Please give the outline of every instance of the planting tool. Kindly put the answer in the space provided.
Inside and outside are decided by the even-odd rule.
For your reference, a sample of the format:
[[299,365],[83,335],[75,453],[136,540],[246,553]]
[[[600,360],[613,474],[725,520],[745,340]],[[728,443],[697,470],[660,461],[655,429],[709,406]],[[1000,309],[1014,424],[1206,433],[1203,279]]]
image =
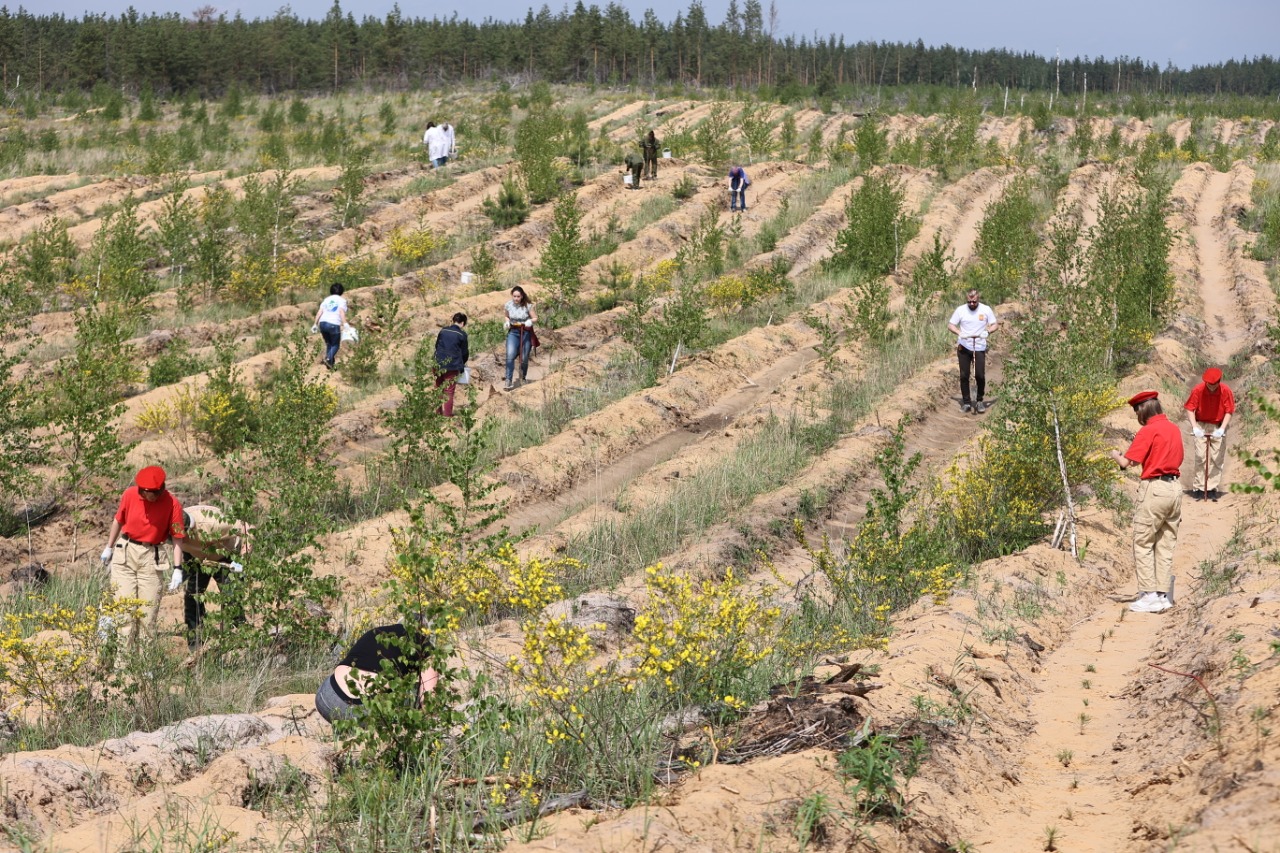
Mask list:
[[1208,483],[1210,463],[1211,439],[1211,435],[1206,435],[1205,440],[1206,444],[1205,449],[1205,464],[1203,486],[1201,493],[1201,501],[1209,499],[1209,490]]

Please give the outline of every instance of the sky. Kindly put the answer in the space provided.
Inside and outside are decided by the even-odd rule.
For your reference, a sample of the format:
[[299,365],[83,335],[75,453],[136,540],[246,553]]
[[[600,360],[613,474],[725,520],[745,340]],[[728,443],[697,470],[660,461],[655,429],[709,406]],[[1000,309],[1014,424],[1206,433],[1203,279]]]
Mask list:
[[[1060,50],[1062,57],[1130,57],[1183,68],[1263,55],[1280,56],[1280,0],[1077,0],[1067,3],[1029,2],[1025,0],[978,0],[967,4],[958,0],[817,0],[777,0],[778,18],[777,35],[843,35],[846,41],[922,41],[933,46],[945,44],[972,49],[1001,48],[1050,56]],[[39,0],[28,4],[9,1],[10,9],[22,4],[32,13],[59,12],[75,18],[87,13],[118,15],[130,5],[142,12],[187,14],[206,3],[231,16],[238,10],[247,18],[270,17],[283,4],[268,0],[111,0]],[[400,7],[404,17],[449,18],[455,13],[478,23],[488,16],[499,20],[522,20],[532,4],[535,11],[544,4],[527,0],[469,0],[463,5],[402,0]],[[649,7],[666,23],[688,8],[689,0],[619,0],[638,22]],[[359,19],[366,15],[385,16],[394,0],[342,0],[342,8]],[[333,0],[295,0],[288,4],[299,18],[323,18]],[[723,20],[729,0],[702,0],[708,19],[715,25]],[[565,0],[546,3],[556,13],[565,5]],[[609,0],[583,0],[603,8]]]

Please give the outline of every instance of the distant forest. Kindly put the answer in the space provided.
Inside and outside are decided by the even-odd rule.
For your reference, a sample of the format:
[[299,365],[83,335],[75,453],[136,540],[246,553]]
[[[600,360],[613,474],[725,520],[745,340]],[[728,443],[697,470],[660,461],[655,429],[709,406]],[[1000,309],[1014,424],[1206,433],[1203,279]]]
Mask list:
[[678,85],[721,87],[768,87],[777,98],[805,94],[829,95],[846,86],[921,85],[1099,92],[1267,96],[1280,93],[1280,62],[1269,56],[1184,69],[1132,58],[1061,59],[1005,50],[978,51],[916,43],[845,42],[843,38],[778,37],[776,5],[764,8],[759,0],[730,1],[724,21],[712,23],[698,0],[669,22],[661,22],[650,9],[637,21],[621,4],[583,5],[554,14],[546,5],[520,22],[404,18],[397,6],[383,18],[366,16],[359,22],[336,1],[323,21],[302,20],[284,8],[272,18],[248,20],[205,6],[190,14],[87,16],[81,19],[0,9],[0,67],[6,92],[88,90],[103,85],[164,96],[185,95],[217,96],[234,86],[260,92],[319,91],[362,86],[407,87],[518,76],[548,81],[621,85]]

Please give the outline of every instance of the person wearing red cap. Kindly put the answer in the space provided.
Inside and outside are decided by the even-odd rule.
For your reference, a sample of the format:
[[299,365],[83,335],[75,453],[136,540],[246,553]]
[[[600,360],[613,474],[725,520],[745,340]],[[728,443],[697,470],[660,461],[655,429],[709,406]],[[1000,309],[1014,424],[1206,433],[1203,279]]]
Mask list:
[[[1202,381],[1193,388],[1184,406],[1192,430],[1195,459],[1192,496],[1197,499],[1209,498],[1216,501],[1220,498],[1219,488],[1226,454],[1225,433],[1235,411],[1234,393],[1222,380],[1223,374],[1221,368],[1211,367],[1202,374]],[[1206,479],[1206,459],[1208,463],[1208,474]]]
[[[110,529],[107,545],[101,556],[109,568],[112,587],[116,600],[140,600],[144,603],[143,618],[147,632],[154,634],[165,574],[169,572],[171,560],[165,545],[184,538],[183,511],[180,503],[165,487],[165,471],[160,466],[148,466],[137,472],[134,485],[124,491]],[[124,619],[119,626],[119,650],[137,647],[143,626],[142,619]],[[173,547],[172,569],[181,571],[182,549]]]
[[1138,590],[1138,596],[1129,609],[1135,612],[1161,612],[1173,606],[1168,596],[1172,586],[1172,560],[1181,514],[1180,468],[1184,457],[1181,431],[1164,415],[1156,390],[1141,391],[1128,400],[1141,426],[1125,454],[1113,450],[1111,455],[1122,470],[1136,464],[1141,466],[1141,478],[1134,520],[1133,540]]

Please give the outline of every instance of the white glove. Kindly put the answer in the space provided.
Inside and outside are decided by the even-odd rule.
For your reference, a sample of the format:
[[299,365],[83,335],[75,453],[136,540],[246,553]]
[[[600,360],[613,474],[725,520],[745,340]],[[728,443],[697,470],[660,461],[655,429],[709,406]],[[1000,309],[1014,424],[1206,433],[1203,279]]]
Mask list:
[[107,615],[103,615],[99,617],[97,627],[97,636],[100,642],[106,642],[110,637],[114,630],[114,621],[112,617]]
[[504,331],[509,331],[511,327],[511,322],[508,318],[504,323]]
[[228,565],[231,570],[236,573],[240,573],[243,572],[243,564],[235,561],[231,561]]
[[170,582],[168,586],[168,591],[171,592],[176,591],[182,584],[184,578],[184,574],[181,568],[175,568],[173,571]]
[[1206,434],[1204,430],[1201,427],[1197,426],[1193,428],[1193,434],[1196,439],[1204,438]]
[[1225,428],[1220,427],[1211,434],[1214,439],[1221,439],[1225,437]]
[[986,340],[989,336],[989,332],[987,329],[983,329],[978,333],[977,337],[981,339]]
[[310,330],[311,333],[314,334],[319,332],[318,324],[313,324]]
[[113,548],[109,546],[102,551],[100,557],[103,563],[109,565],[112,560],[113,554]]
[[534,322],[531,318],[530,320],[525,321],[524,325],[529,328],[531,328],[534,326]]

